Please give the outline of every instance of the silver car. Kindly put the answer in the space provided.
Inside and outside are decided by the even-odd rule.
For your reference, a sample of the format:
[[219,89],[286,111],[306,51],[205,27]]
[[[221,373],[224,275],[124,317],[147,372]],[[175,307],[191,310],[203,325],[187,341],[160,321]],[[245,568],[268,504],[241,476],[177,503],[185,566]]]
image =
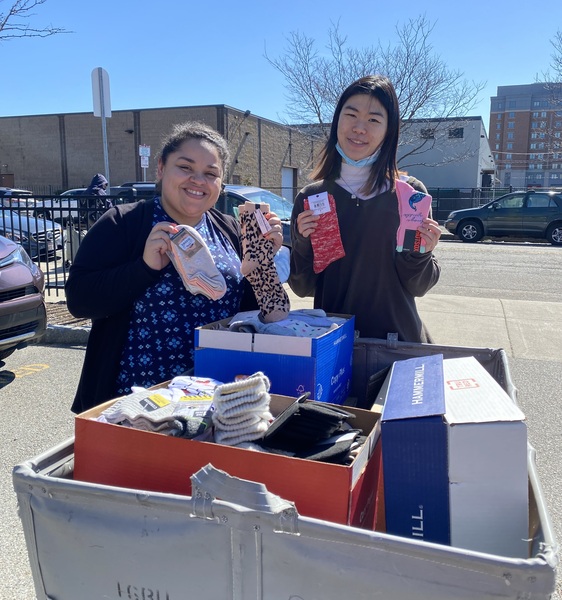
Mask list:
[[0,209],[0,234],[21,245],[32,259],[49,258],[54,256],[58,250],[63,248],[65,241],[65,233],[61,224],[48,220],[35,217],[26,212],[17,212],[12,210]]

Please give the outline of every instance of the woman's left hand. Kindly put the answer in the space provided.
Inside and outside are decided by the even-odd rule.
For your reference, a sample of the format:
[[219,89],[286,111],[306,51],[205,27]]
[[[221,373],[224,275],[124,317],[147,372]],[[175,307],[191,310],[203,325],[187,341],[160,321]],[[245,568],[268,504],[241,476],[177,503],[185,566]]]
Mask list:
[[273,242],[273,253],[276,254],[281,247],[283,243],[283,230],[281,220],[275,213],[271,212],[265,215],[269,225],[270,225],[271,229],[266,235],[265,233],[265,238]]
[[435,220],[427,218],[422,223],[418,229],[420,233],[422,238],[425,242],[425,251],[429,252],[433,251],[437,244],[441,236],[442,232],[439,225]]

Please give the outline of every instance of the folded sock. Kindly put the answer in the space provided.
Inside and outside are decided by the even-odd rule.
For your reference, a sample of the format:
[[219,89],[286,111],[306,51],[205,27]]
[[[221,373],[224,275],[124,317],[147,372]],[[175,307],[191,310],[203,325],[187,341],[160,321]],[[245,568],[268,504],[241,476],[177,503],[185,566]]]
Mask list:
[[203,294],[213,300],[218,300],[226,293],[227,287],[223,276],[216,266],[213,258],[204,240],[195,228],[185,225],[177,225],[178,232],[170,236],[172,241],[171,250],[168,254],[174,266],[180,275],[187,290],[194,294]]

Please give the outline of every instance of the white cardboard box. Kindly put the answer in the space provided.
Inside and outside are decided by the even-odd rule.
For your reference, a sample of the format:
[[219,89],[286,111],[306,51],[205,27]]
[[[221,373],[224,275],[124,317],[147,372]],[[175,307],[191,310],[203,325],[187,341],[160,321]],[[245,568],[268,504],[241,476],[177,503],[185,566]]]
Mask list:
[[474,357],[443,360],[446,409],[445,419],[448,425],[449,465],[449,490],[451,545],[463,548],[513,557],[527,557],[529,532],[528,513],[527,429],[524,414]]

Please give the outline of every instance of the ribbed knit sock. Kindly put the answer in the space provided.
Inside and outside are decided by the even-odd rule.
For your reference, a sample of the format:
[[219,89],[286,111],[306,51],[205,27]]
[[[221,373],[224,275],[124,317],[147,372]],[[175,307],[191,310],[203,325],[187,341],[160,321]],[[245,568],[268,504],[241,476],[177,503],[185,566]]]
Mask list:
[[[339,225],[334,198],[328,193],[329,211],[320,213],[317,223],[317,227],[310,237],[313,250],[313,268],[315,273],[320,273],[331,263],[345,256],[345,251],[341,239]],[[309,210],[313,204],[313,197],[304,199],[304,206],[306,210]]]

